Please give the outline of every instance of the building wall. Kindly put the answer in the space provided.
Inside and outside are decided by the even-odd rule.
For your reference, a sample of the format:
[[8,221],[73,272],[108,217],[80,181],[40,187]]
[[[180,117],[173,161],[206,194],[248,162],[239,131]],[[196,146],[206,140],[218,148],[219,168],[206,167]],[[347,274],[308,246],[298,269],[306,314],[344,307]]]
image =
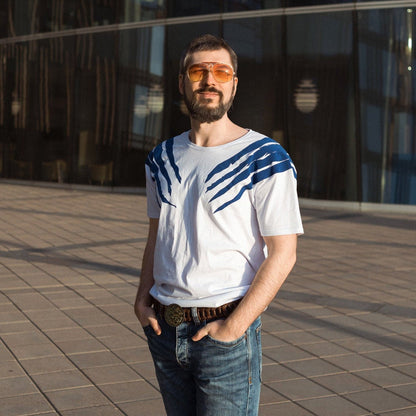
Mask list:
[[205,32],[223,36],[239,55],[239,88],[230,116],[236,123],[259,131],[277,140],[290,152],[298,169],[299,192],[302,197],[332,200],[408,204],[416,204],[415,73],[416,67],[413,41],[416,24],[416,1],[346,1],[242,0],[194,1],[156,0],[144,1],[124,0],[17,0],[0,3],[0,177],[63,182],[121,186],[144,186],[144,161],[149,150],[160,141],[189,128],[189,123],[177,85],[178,58],[189,39]]

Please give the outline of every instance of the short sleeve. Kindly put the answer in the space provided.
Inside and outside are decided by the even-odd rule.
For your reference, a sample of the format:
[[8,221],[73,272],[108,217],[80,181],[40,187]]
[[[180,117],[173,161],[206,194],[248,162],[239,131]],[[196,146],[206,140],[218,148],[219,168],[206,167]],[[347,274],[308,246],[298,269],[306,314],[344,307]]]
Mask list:
[[254,200],[260,231],[262,236],[266,236],[296,234],[303,234],[303,230],[297,193],[297,187],[296,172],[292,163],[292,167],[281,172],[276,173],[264,180],[256,184],[254,195]]
[[160,212],[160,203],[158,198],[156,181],[152,174],[150,167],[146,163],[145,167],[146,183],[147,208],[147,214],[149,218],[159,218]]

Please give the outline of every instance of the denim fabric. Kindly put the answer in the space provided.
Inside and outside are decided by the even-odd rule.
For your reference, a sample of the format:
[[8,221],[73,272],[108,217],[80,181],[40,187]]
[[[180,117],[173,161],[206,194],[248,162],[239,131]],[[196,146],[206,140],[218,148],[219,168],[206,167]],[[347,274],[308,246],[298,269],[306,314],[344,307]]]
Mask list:
[[191,338],[206,322],[198,324],[192,323],[183,323],[176,328],[170,327],[164,320],[159,317],[159,322],[162,328],[162,335],[157,336],[150,326],[144,328],[155,366],[157,377],[168,416],[254,416],[258,414],[261,380],[261,322],[260,317],[255,321],[242,337],[232,342],[222,342],[207,336],[195,343]]

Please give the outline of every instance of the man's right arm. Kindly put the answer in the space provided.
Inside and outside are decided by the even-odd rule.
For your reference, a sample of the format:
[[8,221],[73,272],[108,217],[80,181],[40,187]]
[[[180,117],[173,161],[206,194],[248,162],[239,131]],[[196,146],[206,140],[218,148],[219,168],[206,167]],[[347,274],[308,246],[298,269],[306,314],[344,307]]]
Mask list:
[[142,326],[143,327],[151,325],[156,334],[161,334],[161,329],[155,315],[154,309],[151,307],[152,303],[152,300],[149,292],[154,283],[153,273],[154,257],[157,233],[159,220],[156,218],[149,218],[149,226],[148,237],[143,257],[140,281],[136,297],[134,308],[135,313]]

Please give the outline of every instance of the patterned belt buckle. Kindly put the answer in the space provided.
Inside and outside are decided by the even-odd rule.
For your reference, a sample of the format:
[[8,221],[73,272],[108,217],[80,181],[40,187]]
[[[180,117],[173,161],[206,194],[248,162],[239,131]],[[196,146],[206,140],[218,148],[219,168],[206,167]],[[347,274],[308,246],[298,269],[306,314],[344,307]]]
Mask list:
[[183,308],[176,304],[171,304],[165,308],[164,314],[164,318],[165,320],[170,326],[175,327],[179,326],[184,320],[184,313]]

